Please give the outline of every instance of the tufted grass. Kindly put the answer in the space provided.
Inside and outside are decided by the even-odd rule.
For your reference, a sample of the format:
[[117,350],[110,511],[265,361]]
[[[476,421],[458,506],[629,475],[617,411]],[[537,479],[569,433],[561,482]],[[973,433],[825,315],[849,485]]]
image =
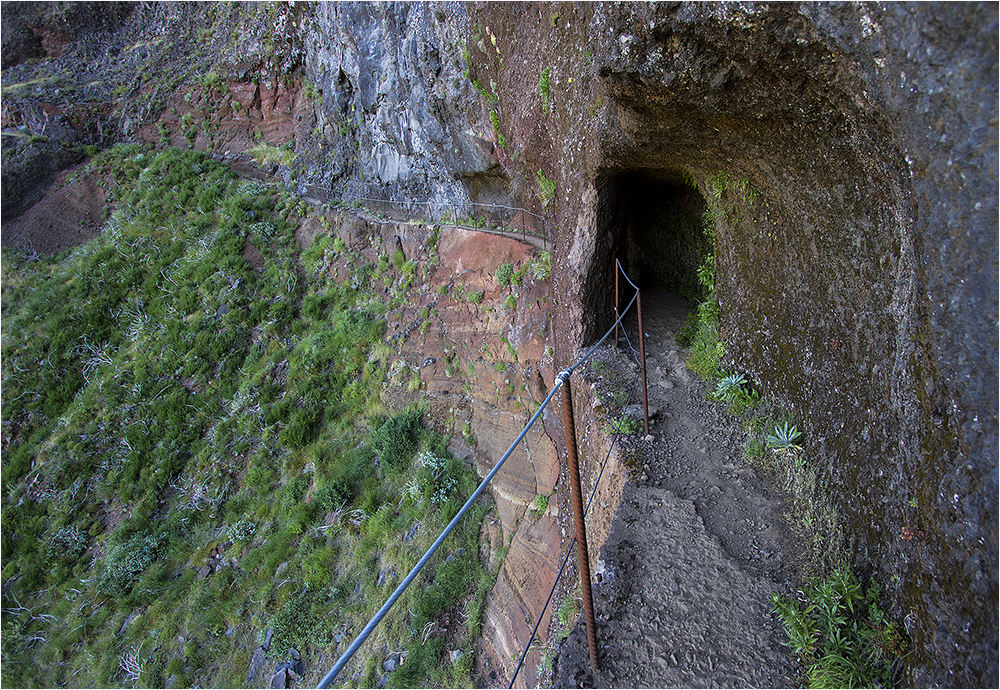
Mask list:
[[[475,486],[475,474],[447,456],[444,440],[423,429],[420,409],[386,410],[388,360],[382,295],[370,292],[370,263],[327,236],[300,252],[293,235],[304,210],[281,186],[240,180],[224,165],[196,151],[127,146],[104,151],[88,164],[110,175],[115,208],[101,237],[60,256],[34,260],[3,250],[3,612],[2,683],[14,687],[164,685],[171,675],[184,684],[242,686],[259,635],[271,628],[274,655],[293,647],[316,658],[336,656],[382,603]],[[481,506],[463,522],[387,621],[381,644],[399,650],[410,645],[417,627],[485,596],[477,591],[479,523],[486,509]],[[424,449],[444,459],[430,499],[403,500]],[[440,674],[448,656],[442,651],[411,682],[469,684],[467,676]],[[384,275],[411,282],[417,264],[385,262]],[[350,253],[352,272],[342,283],[330,278],[330,264]],[[447,641],[471,657],[472,635],[455,629]],[[256,270],[242,256],[250,244],[265,258]],[[374,644],[356,663],[379,657],[384,649]]]

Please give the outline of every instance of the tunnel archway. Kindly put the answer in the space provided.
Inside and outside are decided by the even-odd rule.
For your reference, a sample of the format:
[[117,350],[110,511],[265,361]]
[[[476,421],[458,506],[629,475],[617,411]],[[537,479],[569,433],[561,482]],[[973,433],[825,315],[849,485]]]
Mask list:
[[[588,286],[595,306],[606,301],[610,308],[607,313],[598,308],[598,314],[613,313],[615,259],[619,260],[630,278],[642,289],[655,289],[673,293],[693,304],[703,295],[696,274],[714,248],[705,232],[707,204],[690,175],[681,169],[627,169],[604,175],[597,182],[599,236],[608,242],[603,271],[607,277]],[[599,318],[605,328],[614,322],[613,314],[609,319]],[[623,287],[622,308],[627,304],[627,292]]]

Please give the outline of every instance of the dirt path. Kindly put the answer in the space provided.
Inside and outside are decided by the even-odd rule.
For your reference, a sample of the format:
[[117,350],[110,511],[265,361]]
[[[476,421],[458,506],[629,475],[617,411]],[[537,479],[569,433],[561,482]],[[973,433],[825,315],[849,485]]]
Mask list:
[[[585,628],[582,616],[561,651],[553,683],[558,687],[772,687],[788,685],[793,669],[782,643],[783,633],[770,614],[769,593],[785,589],[794,576],[794,540],[783,524],[781,500],[742,456],[744,431],[718,404],[707,402],[705,384],[685,368],[674,335],[689,311],[681,300],[665,293],[643,292],[649,398],[652,442],[634,436],[630,447],[645,457],[643,472],[626,489],[601,554],[604,581],[594,587],[601,669],[597,675],[590,671]],[[629,331],[633,344],[637,333],[634,321]]]

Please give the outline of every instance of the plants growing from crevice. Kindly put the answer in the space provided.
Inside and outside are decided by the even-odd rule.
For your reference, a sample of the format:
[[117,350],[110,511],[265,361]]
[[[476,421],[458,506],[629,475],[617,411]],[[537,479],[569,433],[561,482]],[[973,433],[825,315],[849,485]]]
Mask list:
[[547,178],[543,171],[540,168],[536,173],[535,179],[537,190],[537,194],[542,203],[543,208],[547,208],[549,204],[553,199],[555,195],[556,182]]
[[538,494],[530,511],[534,517],[541,517],[546,513],[549,503],[549,496]]
[[802,435],[794,425],[790,426],[788,420],[777,426],[776,424],[771,434],[766,435],[765,439],[769,447],[777,454],[787,454],[802,450],[802,448],[798,443]]
[[[687,366],[711,383],[727,375],[721,365],[725,352],[725,348],[719,337],[719,304],[715,294],[716,280],[715,247],[716,228],[721,224],[737,223],[741,214],[747,213],[755,207],[759,195],[747,178],[734,179],[726,171],[719,171],[707,177],[705,185],[707,193],[703,194],[706,204],[703,219],[703,231],[709,243],[709,250],[702,264],[696,271],[700,292],[697,308],[688,316],[686,325],[677,331],[675,338],[680,345],[691,348]],[[685,183],[697,189],[698,185],[690,174],[684,173]]]
[[787,631],[792,649],[804,666],[809,687],[867,687],[899,683],[906,646],[905,634],[881,611],[879,587],[874,581],[863,591],[853,573],[843,566],[848,557],[840,514],[820,480],[820,474],[804,447],[802,431],[786,416],[772,412],[772,404],[752,388],[744,375],[723,370],[724,346],[719,337],[719,309],[715,294],[716,281],[714,255],[715,227],[740,222],[741,215],[754,207],[759,194],[746,179],[734,179],[721,170],[706,180],[705,232],[713,249],[696,273],[702,292],[700,302],[676,337],[678,343],[691,349],[686,365],[715,387],[710,397],[727,405],[730,411],[741,417],[748,435],[744,450],[746,458],[771,475],[788,498],[787,521],[806,549],[800,571],[813,583],[796,601],[775,593],[771,600]]
[[531,263],[531,270],[534,280],[538,282],[543,282],[547,280],[551,277],[551,267],[552,255],[550,251],[542,250],[533,259]]
[[539,79],[539,91],[541,102],[542,114],[547,115],[550,111],[550,68],[546,67],[541,71]]
[[719,308],[714,289],[714,256],[709,255],[698,273],[699,282],[704,290],[702,298],[697,308],[689,314],[685,326],[679,329],[675,338],[679,344],[690,349],[687,366],[707,381],[711,382],[723,376],[722,363],[725,350],[719,335]]
[[623,435],[631,435],[637,433],[643,429],[643,421],[635,417],[628,415],[624,415],[605,424],[603,428],[604,433],[610,436]]
[[909,644],[906,634],[898,625],[890,620],[881,608],[881,589],[873,580],[865,590],[850,569],[838,568],[794,597],[776,593],[771,595],[772,608],[782,622],[788,637],[788,645],[804,667],[809,688],[853,687],[894,687],[899,685]]
[[513,266],[510,262],[507,262],[500,264],[495,273],[495,279],[498,285],[502,287],[510,287],[513,274]]
[[503,149],[508,149],[508,143],[506,137],[501,131],[500,127],[499,116],[496,110],[490,110],[489,115],[492,126],[497,136],[497,144]]
[[726,403],[732,413],[738,416],[744,411],[755,407],[761,398],[760,394],[751,386],[743,374],[729,374],[720,378],[712,395],[715,400]]

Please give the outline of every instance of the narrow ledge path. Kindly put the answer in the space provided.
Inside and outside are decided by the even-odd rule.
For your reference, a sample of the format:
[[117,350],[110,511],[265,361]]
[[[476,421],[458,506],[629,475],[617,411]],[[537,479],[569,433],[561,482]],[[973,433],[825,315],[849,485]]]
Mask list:
[[[782,687],[791,684],[795,670],[783,645],[784,633],[770,612],[769,595],[796,580],[797,543],[784,524],[782,498],[742,455],[745,435],[737,420],[706,398],[706,385],[685,367],[673,334],[683,325],[689,309],[681,299],[666,293],[644,290],[643,303],[652,441],[641,440],[641,434],[626,440],[622,452],[634,454],[643,464],[627,484],[597,565],[603,581],[593,586],[601,671],[590,670],[585,624],[582,616],[561,648],[553,680],[554,687]],[[637,328],[634,319],[627,332],[636,345]]]

